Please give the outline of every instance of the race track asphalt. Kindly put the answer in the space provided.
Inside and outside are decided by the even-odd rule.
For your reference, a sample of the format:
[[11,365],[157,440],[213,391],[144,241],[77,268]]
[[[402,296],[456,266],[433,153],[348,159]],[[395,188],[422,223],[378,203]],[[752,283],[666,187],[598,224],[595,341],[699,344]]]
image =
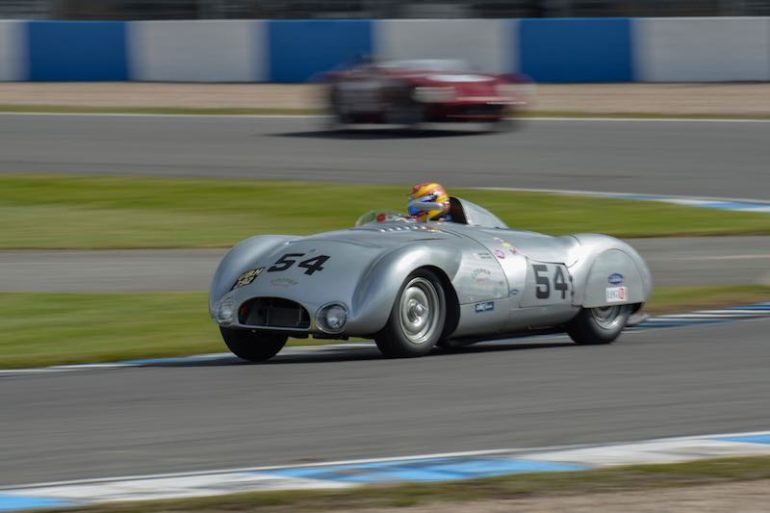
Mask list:
[[325,130],[321,118],[267,118],[261,117],[25,115],[5,114],[0,115],[0,171],[9,172],[85,173],[319,180],[408,184],[427,179],[440,181],[449,186],[493,186],[768,199],[767,174],[770,164],[767,142],[770,138],[770,122],[523,120],[521,129],[510,133],[489,134],[462,130],[432,130],[414,134],[401,130],[370,130],[338,133]]
[[[224,253],[225,249],[179,250],[36,251],[0,251],[0,291],[69,292],[121,292],[179,290],[207,290],[215,269]],[[656,238],[628,240],[647,261],[651,269],[656,285],[677,285],[770,284],[770,237],[692,237],[688,238]]]
[[0,483],[6,485],[55,480],[136,474],[474,450],[625,441],[667,436],[762,430],[770,426],[769,319],[694,327],[626,333],[612,346],[578,347],[559,337],[548,344],[476,346],[456,354],[443,353],[410,360],[382,360],[374,348],[350,348],[350,352],[279,357],[265,364],[209,364],[200,366],[112,369],[0,376],[0,410],[3,414],[0,442]]
[[[319,351],[300,356],[282,355],[261,366],[234,363],[0,375],[0,485],[95,477],[455,451],[633,440],[655,437],[767,429],[770,424],[769,320],[626,333],[616,345],[578,348],[561,337],[535,343],[479,345],[458,353],[442,353],[415,360],[382,360],[374,348],[352,347],[342,354]],[[766,171],[770,166],[770,123],[641,122],[635,121],[526,121],[520,131],[504,134],[476,134],[460,131],[431,131],[420,134],[370,131],[336,134],[321,131],[318,119],[193,117],[0,115],[0,172],[38,172],[307,179],[406,184],[422,178],[441,180],[449,185],[528,187],[768,199]],[[640,250],[652,261],[668,262],[658,273],[665,283],[713,275],[733,264],[730,282],[740,278],[743,265],[758,272],[767,268],[766,242],[739,244],[733,241],[696,251],[698,240],[682,245],[639,241]],[[153,281],[153,270],[185,257],[198,275],[219,255],[214,253],[147,254],[132,261]],[[79,256],[94,267],[115,265],[93,254]],[[46,268],[54,255],[41,253],[36,261]],[[710,256],[693,272],[693,255]],[[2,267],[2,278],[13,276],[19,266]],[[169,277],[170,285],[187,279],[184,273]],[[119,281],[108,282],[114,291],[126,285]]]

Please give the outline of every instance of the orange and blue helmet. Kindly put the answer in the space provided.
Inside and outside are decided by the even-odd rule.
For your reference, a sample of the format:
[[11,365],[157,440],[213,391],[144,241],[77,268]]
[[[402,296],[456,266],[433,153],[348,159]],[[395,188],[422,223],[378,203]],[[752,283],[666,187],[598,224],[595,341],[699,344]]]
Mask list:
[[432,182],[426,182],[414,186],[409,197],[408,210],[409,216],[418,221],[423,221],[436,220],[448,214],[450,206],[449,197],[442,185]]

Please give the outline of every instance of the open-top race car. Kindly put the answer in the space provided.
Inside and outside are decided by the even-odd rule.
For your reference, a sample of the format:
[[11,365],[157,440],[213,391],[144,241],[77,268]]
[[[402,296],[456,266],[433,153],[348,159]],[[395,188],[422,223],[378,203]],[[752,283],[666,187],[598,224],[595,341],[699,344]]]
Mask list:
[[531,87],[520,76],[486,74],[469,71],[469,67],[460,60],[417,59],[362,63],[347,70],[327,74],[329,108],[337,122],[342,124],[377,123],[413,126],[423,122],[480,122],[491,123],[495,126],[507,126],[504,122],[507,117],[527,104]]
[[605,344],[616,340],[632,314],[639,312],[651,293],[651,273],[640,255],[627,244],[610,236],[587,234],[553,237],[532,232],[511,230],[492,213],[468,201],[450,197],[451,222],[415,222],[390,212],[374,212],[362,217],[354,228],[308,236],[267,235],[248,238],[229,251],[217,268],[210,291],[209,310],[231,352],[244,359],[254,361],[266,360],[279,352],[289,337],[339,338],[372,337],[383,354],[394,358],[424,355],[435,346],[451,346],[539,331],[566,331],[577,344]]

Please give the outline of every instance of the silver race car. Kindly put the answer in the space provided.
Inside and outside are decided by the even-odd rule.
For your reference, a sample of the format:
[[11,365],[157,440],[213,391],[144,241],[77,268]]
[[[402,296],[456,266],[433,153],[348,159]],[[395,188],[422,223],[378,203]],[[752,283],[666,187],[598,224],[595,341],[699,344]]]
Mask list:
[[244,360],[259,361],[269,359],[281,350],[290,336],[341,339],[352,337],[373,338],[383,355],[390,357],[412,357],[426,354],[435,346],[455,346],[491,339],[548,331],[566,331],[577,344],[608,344],[617,338],[632,314],[637,314],[649,297],[652,285],[649,267],[631,246],[607,235],[585,234],[556,237],[510,229],[491,212],[466,200],[450,198],[451,222],[417,223],[391,212],[373,212],[363,216],[353,228],[304,237],[281,235],[255,236],[239,243],[221,260],[210,289],[209,309],[229,349]]

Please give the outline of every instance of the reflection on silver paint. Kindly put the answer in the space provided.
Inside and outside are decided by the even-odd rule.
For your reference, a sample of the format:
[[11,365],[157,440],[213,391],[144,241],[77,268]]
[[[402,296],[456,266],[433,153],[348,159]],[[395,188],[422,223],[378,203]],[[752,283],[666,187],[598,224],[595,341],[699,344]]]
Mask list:
[[[232,291],[231,296],[237,307],[252,298],[265,297],[283,298],[297,303],[310,312],[316,312],[323,305],[335,302],[350,306],[349,317],[341,336],[368,336],[381,330],[387,321],[401,287],[411,273],[420,268],[430,268],[442,276],[450,299],[457,298],[460,313],[453,336],[470,336],[558,324],[568,321],[583,307],[607,306],[606,288],[608,276],[613,273],[623,274],[629,297],[619,304],[646,302],[652,286],[650,272],[641,257],[626,243],[608,236],[586,234],[558,237],[508,229],[500,219],[478,205],[457,199],[471,225],[443,222],[420,224],[405,219],[371,223],[349,229],[318,234],[310,237],[264,236],[247,239],[226,255],[216,272],[209,295],[212,308],[243,272],[260,267],[266,268],[258,280]],[[305,263],[311,255],[324,255],[323,269],[310,270]],[[475,305],[493,302],[494,307],[478,317]],[[538,284],[534,265],[546,274]],[[315,319],[311,319],[311,334],[317,331]]]

